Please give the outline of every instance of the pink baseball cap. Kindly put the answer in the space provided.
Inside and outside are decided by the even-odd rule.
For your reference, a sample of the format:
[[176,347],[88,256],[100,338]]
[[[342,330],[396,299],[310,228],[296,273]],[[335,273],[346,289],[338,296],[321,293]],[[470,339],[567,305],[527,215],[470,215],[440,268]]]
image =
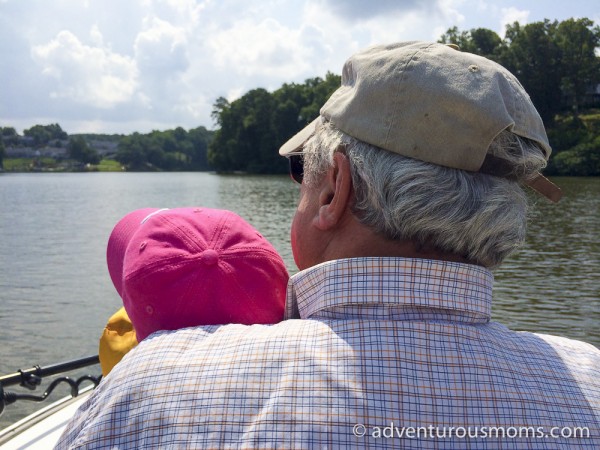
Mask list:
[[289,276],[283,260],[271,244],[254,228],[239,216],[231,211],[206,208],[146,209],[131,212],[118,222],[111,234],[107,248],[107,258],[109,274],[131,320],[139,341],[158,330],[172,330],[192,326],[234,323],[247,324],[268,324],[280,322],[283,318],[287,284]]

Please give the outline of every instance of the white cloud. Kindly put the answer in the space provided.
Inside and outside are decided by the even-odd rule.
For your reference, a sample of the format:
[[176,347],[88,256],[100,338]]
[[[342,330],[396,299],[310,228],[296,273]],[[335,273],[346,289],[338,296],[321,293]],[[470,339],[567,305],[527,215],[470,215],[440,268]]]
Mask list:
[[225,96],[226,99],[230,102],[242,97],[246,91],[242,88],[237,88],[235,89],[230,89]]
[[186,69],[188,65],[188,60],[186,52],[187,41],[184,30],[156,17],[144,19],[144,30],[137,35],[134,45],[135,58],[140,69],[155,70],[160,71],[160,76],[173,72],[181,71]]
[[162,1],[168,5],[182,17],[196,19],[198,13],[207,7],[207,5],[211,3],[211,0],[207,0],[203,2],[199,2],[196,0],[164,0]]
[[76,36],[69,31],[63,30],[52,40],[46,44],[34,46],[32,50],[32,57],[42,68],[43,74],[54,79],[53,89],[49,96],[53,98],[66,98],[82,104],[100,108],[110,108],[130,100],[135,92],[137,85],[137,70],[134,62],[131,58],[114,53],[107,49],[99,47],[93,47],[82,44]]
[[[460,27],[466,20],[466,16],[460,11],[464,9],[465,0],[439,0],[438,4],[438,8],[440,19],[444,21],[445,25],[452,24]],[[478,1],[477,8],[478,9],[486,8],[482,1]]]
[[511,25],[515,22],[519,22],[520,24],[524,24],[528,23],[530,11],[526,10],[521,10],[514,7],[507,8],[501,8],[501,15],[500,24],[502,31],[501,35],[504,36],[507,25]]
[[[330,65],[328,69],[339,73],[344,60],[354,52],[369,45],[409,40],[415,40],[436,41],[450,26],[461,24],[466,18],[459,12],[458,8],[464,0],[437,0],[422,2],[408,2],[401,5],[388,2],[381,6],[377,15],[366,14],[359,18],[358,12],[363,8],[358,9],[351,27],[335,8],[324,9],[317,3],[310,4],[306,11],[305,23],[310,23],[320,28],[324,37],[323,42],[333,49],[329,54],[334,65]],[[335,4],[339,6],[342,0],[335,0]],[[320,57],[316,57],[316,63],[320,63]]]
[[323,0],[323,6],[330,8],[335,14],[352,21],[361,21],[370,19],[376,17],[384,17],[388,15],[395,15],[399,13],[404,13],[417,10],[426,11],[437,8],[438,0],[403,0],[405,1],[391,0],[368,1],[362,0]]
[[99,27],[95,24],[91,27],[90,33],[90,37],[92,41],[93,44],[98,47],[102,47],[104,46],[103,37],[102,33],[100,32]]
[[243,0],[61,0],[57,2],[41,2],[30,0],[0,0],[0,52],[2,56],[0,118],[3,123],[22,123],[26,128],[38,123],[59,123],[70,132],[77,132],[79,127],[97,130],[105,123],[105,131],[149,131],[153,128],[212,126],[211,112],[214,101],[221,96],[234,100],[250,90],[260,87],[273,90],[288,82],[303,83],[307,78],[322,77],[329,71],[340,74],[344,61],[353,53],[369,45],[402,40],[437,40],[448,28],[457,25],[462,31],[483,26],[503,34],[500,24],[537,21],[545,18],[563,20],[571,16],[599,19],[597,8],[576,3],[557,12],[555,2],[542,5],[532,0],[384,0],[372,2],[361,0],[262,0],[258,2]]
[[245,76],[252,76],[262,74],[268,77],[276,76],[283,77],[288,77],[306,70],[311,61],[309,57],[310,49],[300,40],[301,32],[283,26],[273,19],[268,18],[257,23],[246,20],[236,22],[229,28],[221,30],[208,37],[208,44],[217,67],[229,69],[233,72]]

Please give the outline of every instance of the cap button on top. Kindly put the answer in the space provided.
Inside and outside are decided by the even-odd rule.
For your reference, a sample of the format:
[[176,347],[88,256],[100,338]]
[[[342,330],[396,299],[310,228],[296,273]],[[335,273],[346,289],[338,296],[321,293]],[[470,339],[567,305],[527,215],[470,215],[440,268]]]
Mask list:
[[204,251],[200,254],[200,258],[203,264],[207,266],[211,266],[216,264],[217,263],[219,259],[219,255],[218,254],[215,250],[209,249]]

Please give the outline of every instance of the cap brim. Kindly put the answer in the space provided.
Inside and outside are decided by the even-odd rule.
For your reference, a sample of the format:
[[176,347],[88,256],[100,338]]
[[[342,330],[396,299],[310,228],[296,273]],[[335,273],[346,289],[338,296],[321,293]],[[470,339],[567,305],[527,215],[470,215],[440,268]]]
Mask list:
[[557,203],[561,199],[563,194],[560,188],[545,177],[539,173],[533,179],[526,181],[525,184],[554,203]]
[[[321,117],[319,116],[299,132],[292,137],[284,144],[280,148],[278,153],[282,156],[288,156],[295,153],[301,153],[303,145],[314,134]],[[562,193],[561,189],[545,177],[538,173],[536,177],[526,182],[528,186],[551,201],[557,203],[562,197]]]
[[139,228],[142,220],[150,214],[160,210],[156,208],[142,208],[129,213],[120,220],[115,226],[112,231],[108,241],[106,255],[109,274],[117,292],[122,295],[122,281],[123,261],[127,247],[132,237]]
[[282,156],[287,156],[296,153],[300,153],[302,148],[304,144],[314,133],[317,125],[320,120],[320,116],[319,116],[299,132],[291,138],[284,144],[280,148],[278,153]]

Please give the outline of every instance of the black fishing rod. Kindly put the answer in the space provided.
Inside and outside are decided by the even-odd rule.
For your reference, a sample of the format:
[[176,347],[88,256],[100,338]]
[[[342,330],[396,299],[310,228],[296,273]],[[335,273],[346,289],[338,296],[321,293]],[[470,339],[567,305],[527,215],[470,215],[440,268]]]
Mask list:
[[18,384],[31,389],[30,385],[34,388],[40,384],[36,379],[36,377],[41,378],[85,367],[99,363],[99,359],[98,355],[94,355],[75,360],[64,362],[43,367],[37,365],[29,369],[19,370],[16,372],[8,375],[0,376],[0,384],[4,387]]
[[98,355],[94,355],[78,359],[42,367],[38,365],[28,369],[23,369],[11,374],[0,376],[0,414],[2,414],[5,405],[11,404],[19,400],[27,400],[40,402],[46,399],[58,384],[64,382],[70,385],[71,389],[71,396],[76,397],[79,393],[79,385],[85,381],[90,381],[96,386],[100,383],[101,376],[86,375],[74,380],[68,377],[61,377],[53,381],[41,396],[36,396],[25,394],[20,394],[4,391],[4,387],[18,384],[31,390],[35,390],[41,383],[43,378],[49,376],[62,373],[100,363]]

